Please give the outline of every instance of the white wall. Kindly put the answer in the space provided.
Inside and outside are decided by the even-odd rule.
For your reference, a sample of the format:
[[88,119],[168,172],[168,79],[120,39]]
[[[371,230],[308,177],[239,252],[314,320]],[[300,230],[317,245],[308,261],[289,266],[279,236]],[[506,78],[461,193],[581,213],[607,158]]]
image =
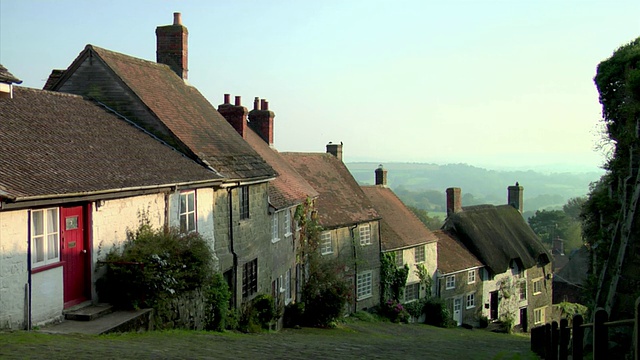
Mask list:
[[[520,287],[523,281],[526,283],[526,272],[522,272],[518,275],[514,275],[510,268],[506,272],[496,275],[493,280],[487,280],[483,278],[483,292],[482,297],[484,304],[490,304],[490,292],[498,291],[499,300],[498,313],[499,318],[509,313],[514,317],[514,325],[520,324],[520,313],[519,308],[526,307],[528,303],[527,299],[520,300]],[[490,319],[490,309],[486,308],[483,304],[479,304],[482,309],[482,314]]]
[[32,275],[32,292],[31,296],[32,316],[32,322],[33,326],[37,326],[57,320],[62,319],[62,312],[64,305],[63,282],[63,266],[58,267],[37,273]]
[[[425,247],[425,261],[422,263],[425,267],[432,281],[432,288],[428,290],[434,294],[435,292],[436,280],[435,280],[437,265],[437,241],[423,245],[419,245]],[[409,266],[409,272],[406,283],[409,284],[415,283],[421,281],[416,273],[415,251],[416,247],[403,249],[403,263]],[[425,297],[427,289],[421,290],[420,298]]]
[[214,221],[214,190],[210,188],[205,188],[196,190],[196,195],[197,232],[206,240],[209,245],[214,258],[214,262],[217,267],[218,261],[215,252]]
[[0,213],[0,329],[20,329],[25,328],[26,285],[28,281],[27,253],[28,247],[28,213],[25,209]]

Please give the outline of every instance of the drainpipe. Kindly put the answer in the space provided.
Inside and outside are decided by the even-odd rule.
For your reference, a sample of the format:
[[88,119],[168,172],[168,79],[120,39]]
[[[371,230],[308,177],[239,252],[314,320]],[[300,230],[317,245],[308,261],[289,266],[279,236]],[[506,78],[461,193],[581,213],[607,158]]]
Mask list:
[[357,305],[358,301],[357,298],[358,294],[357,293],[357,278],[358,274],[357,269],[357,251],[355,239],[355,233],[354,231],[357,226],[357,224],[349,228],[353,248],[354,264],[354,312],[358,311],[357,310]]
[[233,223],[232,192],[232,188],[227,188],[228,198],[229,220],[229,234],[230,248],[232,255],[233,260],[232,271],[232,275],[233,289],[232,287],[233,295],[233,306],[235,307],[237,303],[237,276],[238,258],[234,246]]
[[27,330],[32,330],[32,316],[31,312],[32,302],[32,284],[31,265],[32,261],[31,256],[31,210],[28,213],[28,227],[27,250],[27,264],[28,282],[25,289],[26,293],[27,303],[27,314],[26,318],[27,322],[26,327]]

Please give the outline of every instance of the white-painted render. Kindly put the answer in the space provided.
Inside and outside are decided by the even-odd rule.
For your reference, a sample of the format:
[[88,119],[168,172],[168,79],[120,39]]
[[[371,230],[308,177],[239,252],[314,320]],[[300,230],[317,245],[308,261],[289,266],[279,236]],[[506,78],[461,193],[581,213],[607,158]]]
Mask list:
[[20,329],[24,328],[26,317],[25,313],[26,295],[28,280],[27,254],[28,246],[28,213],[25,209],[5,212],[0,212],[0,329]]

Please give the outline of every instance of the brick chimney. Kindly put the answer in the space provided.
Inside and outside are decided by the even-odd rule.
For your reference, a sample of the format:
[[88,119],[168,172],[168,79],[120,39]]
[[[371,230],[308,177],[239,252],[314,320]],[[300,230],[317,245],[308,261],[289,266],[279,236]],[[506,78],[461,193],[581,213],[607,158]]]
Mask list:
[[224,103],[218,106],[218,111],[234,128],[243,138],[246,138],[247,122],[247,116],[248,112],[247,108],[241,105],[241,97],[236,95],[235,100],[235,104],[230,104],[230,94],[224,94]]
[[179,76],[186,81],[188,78],[188,31],[186,27],[182,25],[181,17],[181,13],[175,11],[174,16],[174,20],[172,25],[160,26],[156,27],[157,45],[157,62],[168,65]]
[[275,113],[270,111],[268,105],[268,101],[264,99],[260,100],[261,99],[255,96],[253,109],[249,113],[249,127],[255,131],[261,138],[271,146],[273,143],[273,129]]
[[342,142],[339,144],[333,144],[332,142],[328,142],[330,143],[326,145],[326,152],[336,156],[341,162],[343,158],[343,146]]
[[508,186],[508,204],[512,206],[517,209],[521,213],[523,213],[523,193],[524,187],[520,186],[518,182],[513,186]]
[[382,164],[380,164],[378,168],[375,171],[375,185],[380,185],[384,187],[387,187],[387,170],[384,169]]
[[446,188],[447,210],[447,215],[451,215],[451,214],[460,212],[462,211],[461,188]]

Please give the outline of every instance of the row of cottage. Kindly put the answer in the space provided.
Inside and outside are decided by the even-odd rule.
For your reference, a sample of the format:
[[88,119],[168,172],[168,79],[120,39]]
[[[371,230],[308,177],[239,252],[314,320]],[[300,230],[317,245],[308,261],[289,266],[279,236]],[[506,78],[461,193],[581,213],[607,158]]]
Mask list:
[[[349,312],[374,308],[380,301],[380,257],[383,252],[395,252],[398,265],[411,267],[404,295],[406,303],[432,294],[445,299],[457,324],[476,324],[481,315],[493,320],[510,315],[524,330],[543,321],[551,303],[551,259],[522,217],[522,186],[508,187],[508,205],[462,207],[460,188],[447,189],[448,216],[442,229],[434,232],[427,229],[387,186],[387,172],[381,167],[375,170],[375,186],[359,186],[342,161],[342,144],[328,144],[325,153],[281,153],[273,148],[274,115],[267,101],[256,98],[249,112],[239,97],[226,96],[216,110],[196,88],[187,83],[187,30],[177,12],[172,25],[157,27],[157,62],[147,61],[87,44],[67,70],[53,70],[43,90],[19,87],[20,80],[0,65],[0,329],[28,328],[61,319],[63,309],[99,299],[95,290],[96,266],[108,249],[122,243],[128,230],[135,229],[143,217],[154,227],[173,226],[200,233],[214,249],[215,262],[232,289],[232,302],[236,307],[260,293],[272,293],[286,303],[295,302],[300,292],[301,267],[297,256],[299,231],[294,216],[296,208],[311,199],[322,229],[318,251],[325,257],[341,259],[345,278],[353,285]],[[430,290],[418,277],[415,264],[422,264],[432,279]]]

